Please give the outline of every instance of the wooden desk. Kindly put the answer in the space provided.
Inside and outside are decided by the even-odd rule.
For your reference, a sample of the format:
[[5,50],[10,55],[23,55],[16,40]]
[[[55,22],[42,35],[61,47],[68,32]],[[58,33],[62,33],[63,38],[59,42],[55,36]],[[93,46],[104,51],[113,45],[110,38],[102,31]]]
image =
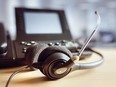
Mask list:
[[[116,87],[116,49],[100,49],[102,50],[96,49],[103,54],[105,58],[105,62],[101,66],[94,69],[86,70],[78,70],[74,72],[70,73],[70,74],[63,78],[58,80],[52,81],[47,80],[46,78],[39,70],[35,71],[25,71],[18,74],[13,78],[9,86],[10,87]],[[15,67],[17,68],[5,69],[1,69],[0,72],[0,87],[5,87],[6,82],[10,75],[16,70],[22,67]]]

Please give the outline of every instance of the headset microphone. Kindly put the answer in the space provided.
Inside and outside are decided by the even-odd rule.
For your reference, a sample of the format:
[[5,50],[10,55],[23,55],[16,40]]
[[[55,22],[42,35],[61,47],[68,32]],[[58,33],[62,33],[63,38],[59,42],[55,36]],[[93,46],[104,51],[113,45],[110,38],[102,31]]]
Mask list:
[[101,64],[102,64],[103,60],[103,56],[99,53],[92,50],[94,52],[100,56],[101,56],[101,59],[97,61],[89,63],[78,63],[79,60],[83,52],[92,38],[98,29],[99,25],[100,25],[101,19],[98,12],[96,10],[95,13],[97,16],[97,23],[95,28],[89,37],[85,42],[81,48],[78,54],[79,55],[72,56],[66,63],[61,66],[57,67],[57,69],[55,69],[55,73],[57,74],[61,74],[65,72],[70,69],[72,70],[70,71],[73,71],[79,69],[88,69],[96,67]]

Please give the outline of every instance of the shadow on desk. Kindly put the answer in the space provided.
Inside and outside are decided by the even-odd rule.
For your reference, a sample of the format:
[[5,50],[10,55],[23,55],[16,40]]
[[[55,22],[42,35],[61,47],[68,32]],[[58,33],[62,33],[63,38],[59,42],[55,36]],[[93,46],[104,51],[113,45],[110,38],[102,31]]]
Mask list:
[[[21,72],[14,76],[9,85],[9,87],[13,87],[16,86],[17,87],[18,84],[19,87],[23,87],[25,84],[25,87],[29,87],[29,85],[31,85],[30,87],[32,87],[32,85],[37,85],[37,84],[40,85],[51,84],[49,83],[55,84],[59,84],[59,82],[63,84],[63,82],[68,80],[76,78],[82,76],[84,76],[91,73],[93,70],[79,70],[71,73],[65,77],[61,79],[55,80],[50,80],[39,71],[40,70],[34,71],[27,70],[22,72]],[[7,69],[2,70],[5,72],[1,72],[1,74],[6,75],[8,75],[7,80],[8,78],[11,74],[12,73],[17,70],[21,68],[22,67],[14,67],[16,68],[9,69],[5,70]]]
[[[41,76],[36,76],[38,77],[34,76],[35,77],[32,76],[31,78],[25,79],[18,81],[16,81],[16,83],[25,84],[35,84],[39,83],[50,82],[51,81],[52,82],[64,79],[68,79],[77,77],[82,76],[89,74],[91,74],[89,73],[93,71],[91,70],[84,70],[86,71],[82,71],[77,73],[77,71],[71,73],[63,78],[56,80],[51,80],[47,78],[47,77],[43,75]],[[32,71],[33,75],[36,71]],[[38,70],[38,72],[39,72],[39,71]]]

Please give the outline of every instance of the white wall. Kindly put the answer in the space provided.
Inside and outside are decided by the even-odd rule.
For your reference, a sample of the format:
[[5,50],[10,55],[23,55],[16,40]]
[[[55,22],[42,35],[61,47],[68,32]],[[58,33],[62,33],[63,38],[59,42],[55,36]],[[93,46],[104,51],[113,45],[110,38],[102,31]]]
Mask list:
[[102,22],[100,28],[103,30],[108,30],[106,31],[112,30],[116,31],[116,8],[110,7],[108,7],[107,3],[103,3],[104,5],[99,4],[102,2],[92,3],[88,3],[82,2],[84,3],[78,3],[77,0],[68,0],[66,3],[65,0],[60,1],[58,0],[0,0],[0,22],[3,22],[6,28],[7,29],[8,29],[10,33],[13,37],[14,40],[14,38],[16,33],[15,18],[14,8],[17,7],[21,7],[38,8],[48,8],[57,9],[61,9],[65,10],[67,18],[72,35],[74,39],[80,37],[82,34],[84,30],[89,30],[88,33],[93,29],[96,23],[96,17],[94,13],[95,10],[98,10],[101,16],[102,20]]

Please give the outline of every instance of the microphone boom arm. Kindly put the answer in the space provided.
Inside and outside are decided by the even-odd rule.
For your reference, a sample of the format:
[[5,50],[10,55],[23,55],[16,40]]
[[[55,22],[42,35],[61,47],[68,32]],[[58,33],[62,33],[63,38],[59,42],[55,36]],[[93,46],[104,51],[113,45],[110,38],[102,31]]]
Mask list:
[[89,43],[90,41],[93,37],[98,29],[99,26],[101,22],[101,19],[99,14],[96,10],[95,13],[97,16],[97,23],[95,28],[89,37],[85,42],[81,49],[80,50],[78,56],[80,58],[83,52]]

